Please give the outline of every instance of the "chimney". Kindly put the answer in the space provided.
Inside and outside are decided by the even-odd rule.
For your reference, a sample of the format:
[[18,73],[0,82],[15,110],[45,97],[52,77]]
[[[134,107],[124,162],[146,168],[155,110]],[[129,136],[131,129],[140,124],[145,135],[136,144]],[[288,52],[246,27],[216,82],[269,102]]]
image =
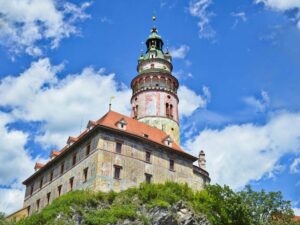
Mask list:
[[198,164],[200,168],[205,170],[206,168],[206,163],[205,154],[203,150],[201,150],[199,154]]

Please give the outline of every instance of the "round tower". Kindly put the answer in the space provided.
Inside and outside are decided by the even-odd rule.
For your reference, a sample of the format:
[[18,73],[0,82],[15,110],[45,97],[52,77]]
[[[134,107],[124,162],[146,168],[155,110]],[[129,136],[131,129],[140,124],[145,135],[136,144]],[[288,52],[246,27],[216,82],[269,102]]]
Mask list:
[[138,61],[137,71],[138,75],[132,80],[131,85],[133,92],[131,100],[132,108],[132,117],[151,126],[155,127],[164,131],[178,144],[180,144],[180,138],[179,121],[178,106],[179,100],[177,94],[179,83],[177,79],[172,74],[173,67],[172,64],[172,58],[167,49],[164,53],[163,47],[164,43],[156,28],[154,26],[146,42],[147,49],[146,53],[142,53]]

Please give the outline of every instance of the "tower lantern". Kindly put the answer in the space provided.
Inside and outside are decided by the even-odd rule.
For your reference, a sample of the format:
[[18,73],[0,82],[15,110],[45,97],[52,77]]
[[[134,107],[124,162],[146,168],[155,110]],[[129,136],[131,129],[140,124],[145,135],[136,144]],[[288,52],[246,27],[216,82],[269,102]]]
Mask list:
[[154,25],[146,42],[147,51],[141,55],[138,61],[137,71],[138,75],[131,81],[131,87],[133,92],[131,100],[132,108],[132,117],[140,121],[164,131],[177,143],[180,144],[179,116],[178,109],[179,100],[177,95],[177,91],[179,86],[179,82],[172,74],[173,67],[172,62],[172,58],[168,51],[164,51],[163,48],[164,43],[162,37],[158,33],[157,29]]

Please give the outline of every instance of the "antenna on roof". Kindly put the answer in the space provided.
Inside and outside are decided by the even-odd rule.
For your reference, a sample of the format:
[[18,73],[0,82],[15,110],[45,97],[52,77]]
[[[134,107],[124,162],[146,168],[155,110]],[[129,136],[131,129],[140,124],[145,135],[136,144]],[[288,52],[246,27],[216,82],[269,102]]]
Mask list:
[[115,100],[115,96],[111,96],[110,98],[109,107],[109,111],[111,111],[112,101],[114,98]]

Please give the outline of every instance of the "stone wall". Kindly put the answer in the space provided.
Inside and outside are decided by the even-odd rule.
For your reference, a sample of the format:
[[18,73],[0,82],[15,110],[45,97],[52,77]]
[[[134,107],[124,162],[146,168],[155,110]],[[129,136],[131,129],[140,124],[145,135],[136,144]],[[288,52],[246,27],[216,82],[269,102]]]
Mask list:
[[[47,193],[51,193],[49,203],[59,196],[58,191],[58,187],[62,185],[61,195],[70,191],[70,178],[74,177],[73,190],[77,190],[88,189],[96,191],[111,191],[109,190],[119,191],[136,186],[145,181],[145,174],[152,175],[151,182],[158,183],[163,183],[167,181],[186,183],[195,190],[199,190],[203,188],[206,178],[198,173],[195,173],[193,167],[193,161],[177,153],[173,150],[163,149],[163,146],[116,133],[108,130],[98,130],[91,139],[86,141],[79,146],[70,150],[66,156],[59,160],[51,167],[38,176],[30,183],[28,183],[24,203],[24,208],[30,207],[29,215],[30,214],[48,205]],[[114,179],[114,173],[115,166],[121,167],[120,179]],[[72,157],[76,151],[79,158],[75,166],[72,166]],[[87,157],[85,154],[85,146],[91,142],[91,152]],[[121,153],[116,153],[116,143],[122,143]],[[65,161],[65,170],[62,176],[60,173],[61,163]],[[87,182],[84,182],[84,169],[88,168]],[[170,159],[175,161],[174,170],[170,170]],[[146,162],[146,152],[151,152],[150,162]],[[54,175],[52,181],[49,180],[50,171],[54,171]],[[30,187],[34,183],[34,192],[30,195]],[[42,188],[38,187],[43,176],[43,184]],[[36,206],[39,199],[39,207]]]
[[[61,195],[62,195],[70,191],[70,178],[74,177],[73,186],[73,190],[84,189],[96,189],[96,171],[98,160],[98,156],[99,152],[97,151],[96,146],[97,141],[95,138],[86,142],[79,147],[71,151],[64,157],[57,162],[51,167],[33,180],[32,182],[27,185],[26,190],[24,204],[24,208],[30,207],[29,214],[38,210],[48,205],[48,201],[47,194],[50,193],[50,204],[55,198],[59,197],[58,187],[61,185]],[[91,143],[91,151],[89,155],[86,155],[86,148],[85,148],[88,143]],[[73,156],[76,151],[77,153],[77,163],[73,166],[72,164]],[[87,180],[88,181],[84,182],[83,170],[88,168]],[[61,165],[64,161],[64,171],[61,176]],[[34,190],[32,194],[30,194],[31,190],[31,185],[34,185]],[[53,178],[50,182],[50,174],[53,170]],[[43,179],[43,184],[41,189],[40,187],[40,182],[42,177]],[[39,207],[36,205],[39,199]]]
[[[145,174],[153,175],[152,176],[151,182],[158,183],[163,183],[167,181],[171,181],[183,183],[187,183],[191,187],[196,190],[202,190],[205,180],[205,178],[198,174],[194,173],[193,166],[193,162],[174,152],[167,152],[156,145],[152,145],[117,135],[108,135],[102,134],[99,140],[98,146],[99,152],[98,156],[97,185],[97,190],[106,191],[112,190],[119,191],[127,189],[127,188],[136,186],[145,181]],[[120,179],[113,179],[115,166],[122,167]],[[122,149],[121,154],[116,153],[116,141],[122,143]],[[175,161],[174,171],[170,170],[169,165],[169,160],[171,159]],[[146,161],[146,151],[151,152],[150,163]]]

